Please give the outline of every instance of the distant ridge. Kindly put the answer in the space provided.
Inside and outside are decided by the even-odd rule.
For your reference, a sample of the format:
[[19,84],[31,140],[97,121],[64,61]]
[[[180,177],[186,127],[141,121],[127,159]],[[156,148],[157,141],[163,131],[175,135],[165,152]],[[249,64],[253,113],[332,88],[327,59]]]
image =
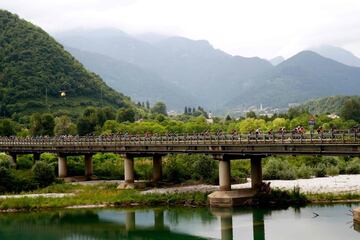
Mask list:
[[360,58],[357,57],[352,53],[342,48],[328,45],[324,45],[312,48],[311,49],[311,50],[327,58],[329,58],[339,62],[347,65],[356,67],[360,67]]

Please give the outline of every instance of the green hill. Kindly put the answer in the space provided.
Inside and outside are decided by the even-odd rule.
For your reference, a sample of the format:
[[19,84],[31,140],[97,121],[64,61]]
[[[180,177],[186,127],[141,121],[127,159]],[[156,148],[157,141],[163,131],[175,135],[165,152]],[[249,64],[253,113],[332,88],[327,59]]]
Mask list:
[[[97,75],[88,71],[57,42],[43,30],[7,11],[0,10],[0,97],[1,101],[0,106],[1,116],[11,116],[15,113],[25,113],[40,112],[50,110],[51,112],[62,111],[76,112],[82,109],[86,106],[102,106],[125,107],[132,105],[130,99],[108,87]],[[66,96],[61,96],[60,92],[65,92]]]
[[323,114],[330,113],[341,114],[341,112],[346,102],[350,100],[354,100],[356,102],[360,103],[360,96],[329,96],[331,97],[327,97],[315,99],[310,100],[304,103],[297,107],[295,108],[298,109],[303,109],[311,113],[312,114]]

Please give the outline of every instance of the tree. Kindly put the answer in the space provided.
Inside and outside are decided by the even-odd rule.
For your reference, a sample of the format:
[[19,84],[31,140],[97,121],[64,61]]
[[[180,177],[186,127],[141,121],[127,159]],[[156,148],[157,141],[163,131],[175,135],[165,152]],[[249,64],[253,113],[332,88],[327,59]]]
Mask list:
[[119,122],[126,122],[126,121],[130,122],[134,122],[135,120],[135,111],[133,109],[129,108],[125,109],[122,109],[118,110],[116,116],[116,120]]
[[36,162],[32,169],[32,173],[33,171],[35,181],[39,184],[40,187],[45,187],[49,185],[55,181],[55,177],[54,168],[50,165],[48,163],[41,161],[37,161],[39,162]]
[[346,120],[354,120],[358,122],[360,122],[360,103],[357,101],[353,99],[348,99],[350,100],[347,100],[341,110],[341,117],[345,119]]
[[56,136],[65,135],[75,135],[77,131],[76,126],[71,120],[68,116],[64,115],[56,118],[55,117],[55,122],[54,133]]
[[225,121],[231,121],[232,120],[230,116],[231,115],[227,115],[225,119]]
[[150,109],[150,102],[148,101],[146,101],[146,108],[149,109]]
[[157,102],[153,107],[152,110],[151,108],[152,113],[156,114],[160,114],[167,115],[167,109],[165,103],[161,102]]
[[250,111],[246,113],[246,118],[256,118],[256,116],[255,112],[251,111]]
[[40,136],[45,135],[52,136],[54,135],[54,131],[55,123],[53,115],[46,113],[41,115],[40,113],[34,113],[30,118],[30,131],[33,136]]
[[41,116],[42,133],[41,135],[53,136],[54,135],[54,131],[55,123],[53,115],[49,114],[50,113],[46,113]]
[[15,127],[15,123],[9,119],[4,119],[0,120],[0,136],[12,136],[16,134]]
[[185,106],[184,113],[184,114],[188,114],[188,110],[187,106]]

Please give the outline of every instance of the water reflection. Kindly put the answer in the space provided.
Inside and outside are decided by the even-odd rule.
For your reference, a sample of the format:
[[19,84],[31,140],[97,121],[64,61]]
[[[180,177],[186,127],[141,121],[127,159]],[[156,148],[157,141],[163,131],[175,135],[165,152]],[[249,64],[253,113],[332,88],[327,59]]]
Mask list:
[[[240,213],[233,209],[229,209],[215,208],[210,211],[214,214],[214,215],[220,218],[221,230],[221,240],[231,240],[236,238],[234,238],[233,227],[233,216],[239,214],[244,214],[244,210],[243,209]],[[253,209],[255,210],[251,210],[252,216],[253,239],[256,240],[265,240],[265,228],[264,219],[265,211],[260,209]]]
[[[354,239],[360,235],[346,224],[349,217],[346,213],[349,207],[342,206],[338,207],[312,207],[301,209],[293,209],[272,211],[259,209],[239,210],[198,208],[194,209],[186,208],[172,208],[168,209],[160,208],[148,210],[140,210],[130,209],[126,210],[110,209],[86,210],[75,210],[32,213],[0,214],[0,239],[34,239],[39,240],[56,239],[140,239],[170,239],[174,240],[181,239],[220,239],[224,240],[239,239],[267,240],[282,239],[319,239],[315,237],[322,235],[322,239],[345,239]],[[314,211],[321,215],[317,218],[313,218]],[[359,226],[354,225],[354,229],[358,230]]]

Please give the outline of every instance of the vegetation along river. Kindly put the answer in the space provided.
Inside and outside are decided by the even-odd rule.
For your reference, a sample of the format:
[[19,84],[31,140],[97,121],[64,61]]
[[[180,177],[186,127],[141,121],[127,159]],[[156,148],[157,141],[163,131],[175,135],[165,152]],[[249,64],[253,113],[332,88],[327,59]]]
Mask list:
[[85,209],[48,211],[25,213],[0,213],[0,239],[37,239],[41,240],[50,239],[170,239],[229,239],[280,240],[284,239],[299,240],[308,239],[306,240],[318,239],[337,240],[358,239],[360,235],[353,223],[350,210],[360,204],[338,204],[334,205],[311,205],[301,208],[290,208],[283,210],[255,209],[240,209],[236,210],[200,208],[167,208],[145,209]]

